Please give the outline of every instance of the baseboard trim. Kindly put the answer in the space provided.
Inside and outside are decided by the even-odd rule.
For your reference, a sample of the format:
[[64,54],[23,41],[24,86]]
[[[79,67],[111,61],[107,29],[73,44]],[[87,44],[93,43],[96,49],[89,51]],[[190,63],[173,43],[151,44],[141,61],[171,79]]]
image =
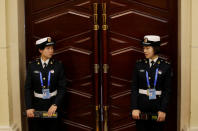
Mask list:
[[191,126],[190,131],[198,131],[198,127],[192,127]]
[[11,126],[0,126],[0,131],[19,131],[19,129],[16,124],[12,124]]

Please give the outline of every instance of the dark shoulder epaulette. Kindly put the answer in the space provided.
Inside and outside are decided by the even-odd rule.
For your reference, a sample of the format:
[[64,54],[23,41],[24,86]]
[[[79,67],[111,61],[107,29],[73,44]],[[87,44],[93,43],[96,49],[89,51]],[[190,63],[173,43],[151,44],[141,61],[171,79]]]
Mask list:
[[170,62],[166,60],[165,63],[168,64],[172,64]]
[[58,61],[58,63],[62,64],[62,61]]
[[138,63],[142,62],[142,59],[140,59],[135,62]]
[[160,58],[159,59],[157,62],[158,65],[162,63],[164,63],[164,59]]
[[160,62],[164,62],[164,59],[160,59]]
[[163,63],[170,65],[169,64],[171,63],[167,60],[163,59],[159,60]]
[[54,59],[53,58],[53,63],[62,64],[62,61]]
[[40,58],[36,58],[35,61],[36,64],[40,65],[41,63],[40,62]]
[[144,63],[148,63],[147,59],[144,59]]
[[55,63],[54,59],[50,59],[50,63],[48,64],[54,64]]
[[30,61],[29,60],[29,64],[34,63],[36,63],[38,60],[38,58]]

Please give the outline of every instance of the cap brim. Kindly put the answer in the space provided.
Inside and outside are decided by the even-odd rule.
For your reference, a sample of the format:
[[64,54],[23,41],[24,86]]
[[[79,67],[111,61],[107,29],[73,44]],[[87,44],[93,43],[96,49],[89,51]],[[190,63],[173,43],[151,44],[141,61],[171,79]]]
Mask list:
[[145,46],[160,46],[160,42],[151,42],[145,43],[144,41],[140,43],[142,44],[140,45]]
[[51,45],[55,45],[55,43],[54,42],[50,42],[45,44],[47,46]]
[[151,46],[153,44],[149,43],[141,42],[141,45],[146,46]]

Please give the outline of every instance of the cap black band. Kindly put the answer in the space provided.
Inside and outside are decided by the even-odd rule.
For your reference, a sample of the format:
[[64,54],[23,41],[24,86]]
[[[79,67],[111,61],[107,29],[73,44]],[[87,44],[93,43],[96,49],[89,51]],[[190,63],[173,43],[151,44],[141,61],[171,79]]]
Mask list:
[[37,44],[36,47],[40,49],[44,49],[46,46],[55,45],[55,42],[51,41],[51,42],[46,41],[40,44]]
[[160,43],[160,41],[155,42],[153,41],[149,41],[149,39],[146,43],[143,41],[140,43],[144,46],[160,46],[161,41]]

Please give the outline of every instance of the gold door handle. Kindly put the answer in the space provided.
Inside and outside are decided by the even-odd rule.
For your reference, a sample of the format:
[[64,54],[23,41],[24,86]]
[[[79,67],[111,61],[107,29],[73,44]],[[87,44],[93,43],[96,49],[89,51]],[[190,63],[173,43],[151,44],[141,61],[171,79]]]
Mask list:
[[108,131],[108,106],[104,106],[104,131]]
[[96,106],[96,131],[100,131],[100,126],[99,121],[100,123],[99,114],[99,106]]
[[109,66],[107,65],[109,64],[104,64],[103,67],[104,73],[108,73]]
[[102,19],[103,23],[102,28],[103,30],[107,30],[108,29],[107,20],[106,6],[106,3],[102,3]]
[[95,30],[99,30],[98,19],[98,3],[93,3],[94,12],[93,16],[94,20],[94,25],[93,29]]
[[94,73],[98,73],[99,71],[99,64],[94,64]]

